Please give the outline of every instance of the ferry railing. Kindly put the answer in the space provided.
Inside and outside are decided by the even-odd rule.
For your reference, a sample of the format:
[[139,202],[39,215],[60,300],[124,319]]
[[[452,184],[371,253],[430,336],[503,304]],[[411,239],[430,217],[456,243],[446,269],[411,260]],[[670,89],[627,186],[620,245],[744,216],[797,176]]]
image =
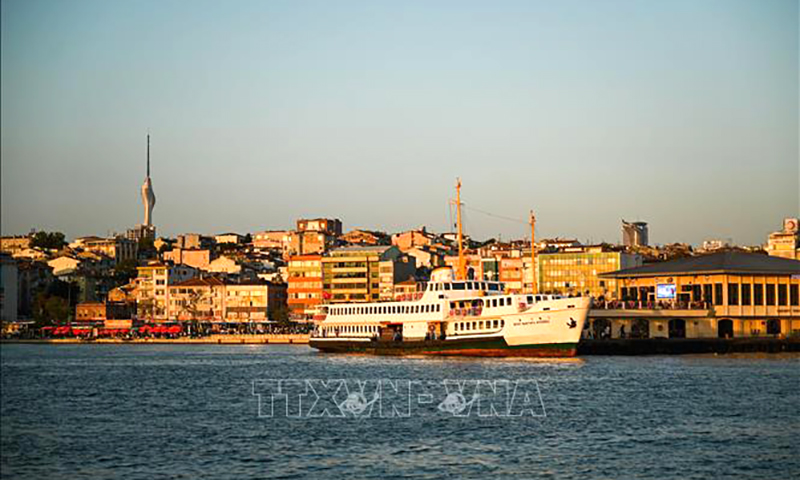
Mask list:
[[449,313],[450,317],[464,318],[465,317],[480,316],[482,312],[482,307],[472,307],[468,308],[459,308],[451,309]]

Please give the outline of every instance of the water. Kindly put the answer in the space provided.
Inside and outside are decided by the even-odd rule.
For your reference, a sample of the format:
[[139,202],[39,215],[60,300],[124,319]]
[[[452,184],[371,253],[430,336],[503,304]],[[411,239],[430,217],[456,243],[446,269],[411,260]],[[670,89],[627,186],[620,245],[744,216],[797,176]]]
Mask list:
[[[340,478],[600,478],[800,478],[800,360],[797,356],[687,357],[591,357],[579,360],[534,361],[481,359],[430,359],[324,355],[302,346],[2,345],[1,477],[12,478]],[[536,379],[547,416],[539,418],[456,417],[428,412],[405,418],[260,418],[251,382],[256,378],[305,378]]]

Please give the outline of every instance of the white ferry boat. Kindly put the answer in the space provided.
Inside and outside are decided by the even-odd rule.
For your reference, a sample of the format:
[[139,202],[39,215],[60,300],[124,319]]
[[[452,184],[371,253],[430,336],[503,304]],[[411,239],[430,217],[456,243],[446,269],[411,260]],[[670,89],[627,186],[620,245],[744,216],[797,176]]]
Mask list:
[[564,298],[556,295],[528,294],[505,294],[503,283],[477,280],[455,280],[452,268],[444,267],[433,272],[431,279],[416,299],[409,301],[330,305],[321,306],[317,316],[317,325],[310,339],[311,346],[322,351],[396,355],[426,354],[479,356],[556,357],[574,356],[591,303],[591,297]]
[[[315,318],[316,325],[310,340],[310,346],[326,352],[348,352],[391,355],[422,354],[483,356],[574,356],[591,304],[591,297],[564,297],[535,293],[537,282],[533,281],[532,294],[507,294],[502,283],[467,278],[462,233],[460,190],[461,184],[458,180],[456,187],[459,262],[457,273],[450,266],[437,269],[431,274],[431,279],[413,299],[407,301],[321,305]],[[535,218],[531,212],[531,243],[535,246]],[[531,253],[534,265],[536,251],[534,246]]]

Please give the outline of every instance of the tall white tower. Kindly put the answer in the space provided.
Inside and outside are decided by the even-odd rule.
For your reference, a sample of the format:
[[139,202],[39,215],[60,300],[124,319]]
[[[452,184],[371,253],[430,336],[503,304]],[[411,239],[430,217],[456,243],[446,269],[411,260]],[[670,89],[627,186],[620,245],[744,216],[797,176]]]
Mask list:
[[150,176],[150,136],[148,133],[147,138],[147,174],[144,182],[141,188],[141,194],[144,207],[144,219],[143,226],[148,228],[152,227],[152,211],[156,202],[156,198],[154,192]]

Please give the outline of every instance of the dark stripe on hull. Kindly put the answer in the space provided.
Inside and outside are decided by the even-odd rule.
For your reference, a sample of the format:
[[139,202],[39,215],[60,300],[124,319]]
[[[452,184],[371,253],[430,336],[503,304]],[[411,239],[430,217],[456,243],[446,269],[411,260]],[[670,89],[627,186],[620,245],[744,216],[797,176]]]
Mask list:
[[342,340],[315,340],[313,337],[310,341],[310,346],[324,352],[337,353],[354,353],[380,355],[432,355],[455,356],[496,357],[572,357],[576,355],[577,344],[573,343],[509,346],[503,338],[478,339],[458,339],[439,341],[377,342],[379,341],[362,342]]

